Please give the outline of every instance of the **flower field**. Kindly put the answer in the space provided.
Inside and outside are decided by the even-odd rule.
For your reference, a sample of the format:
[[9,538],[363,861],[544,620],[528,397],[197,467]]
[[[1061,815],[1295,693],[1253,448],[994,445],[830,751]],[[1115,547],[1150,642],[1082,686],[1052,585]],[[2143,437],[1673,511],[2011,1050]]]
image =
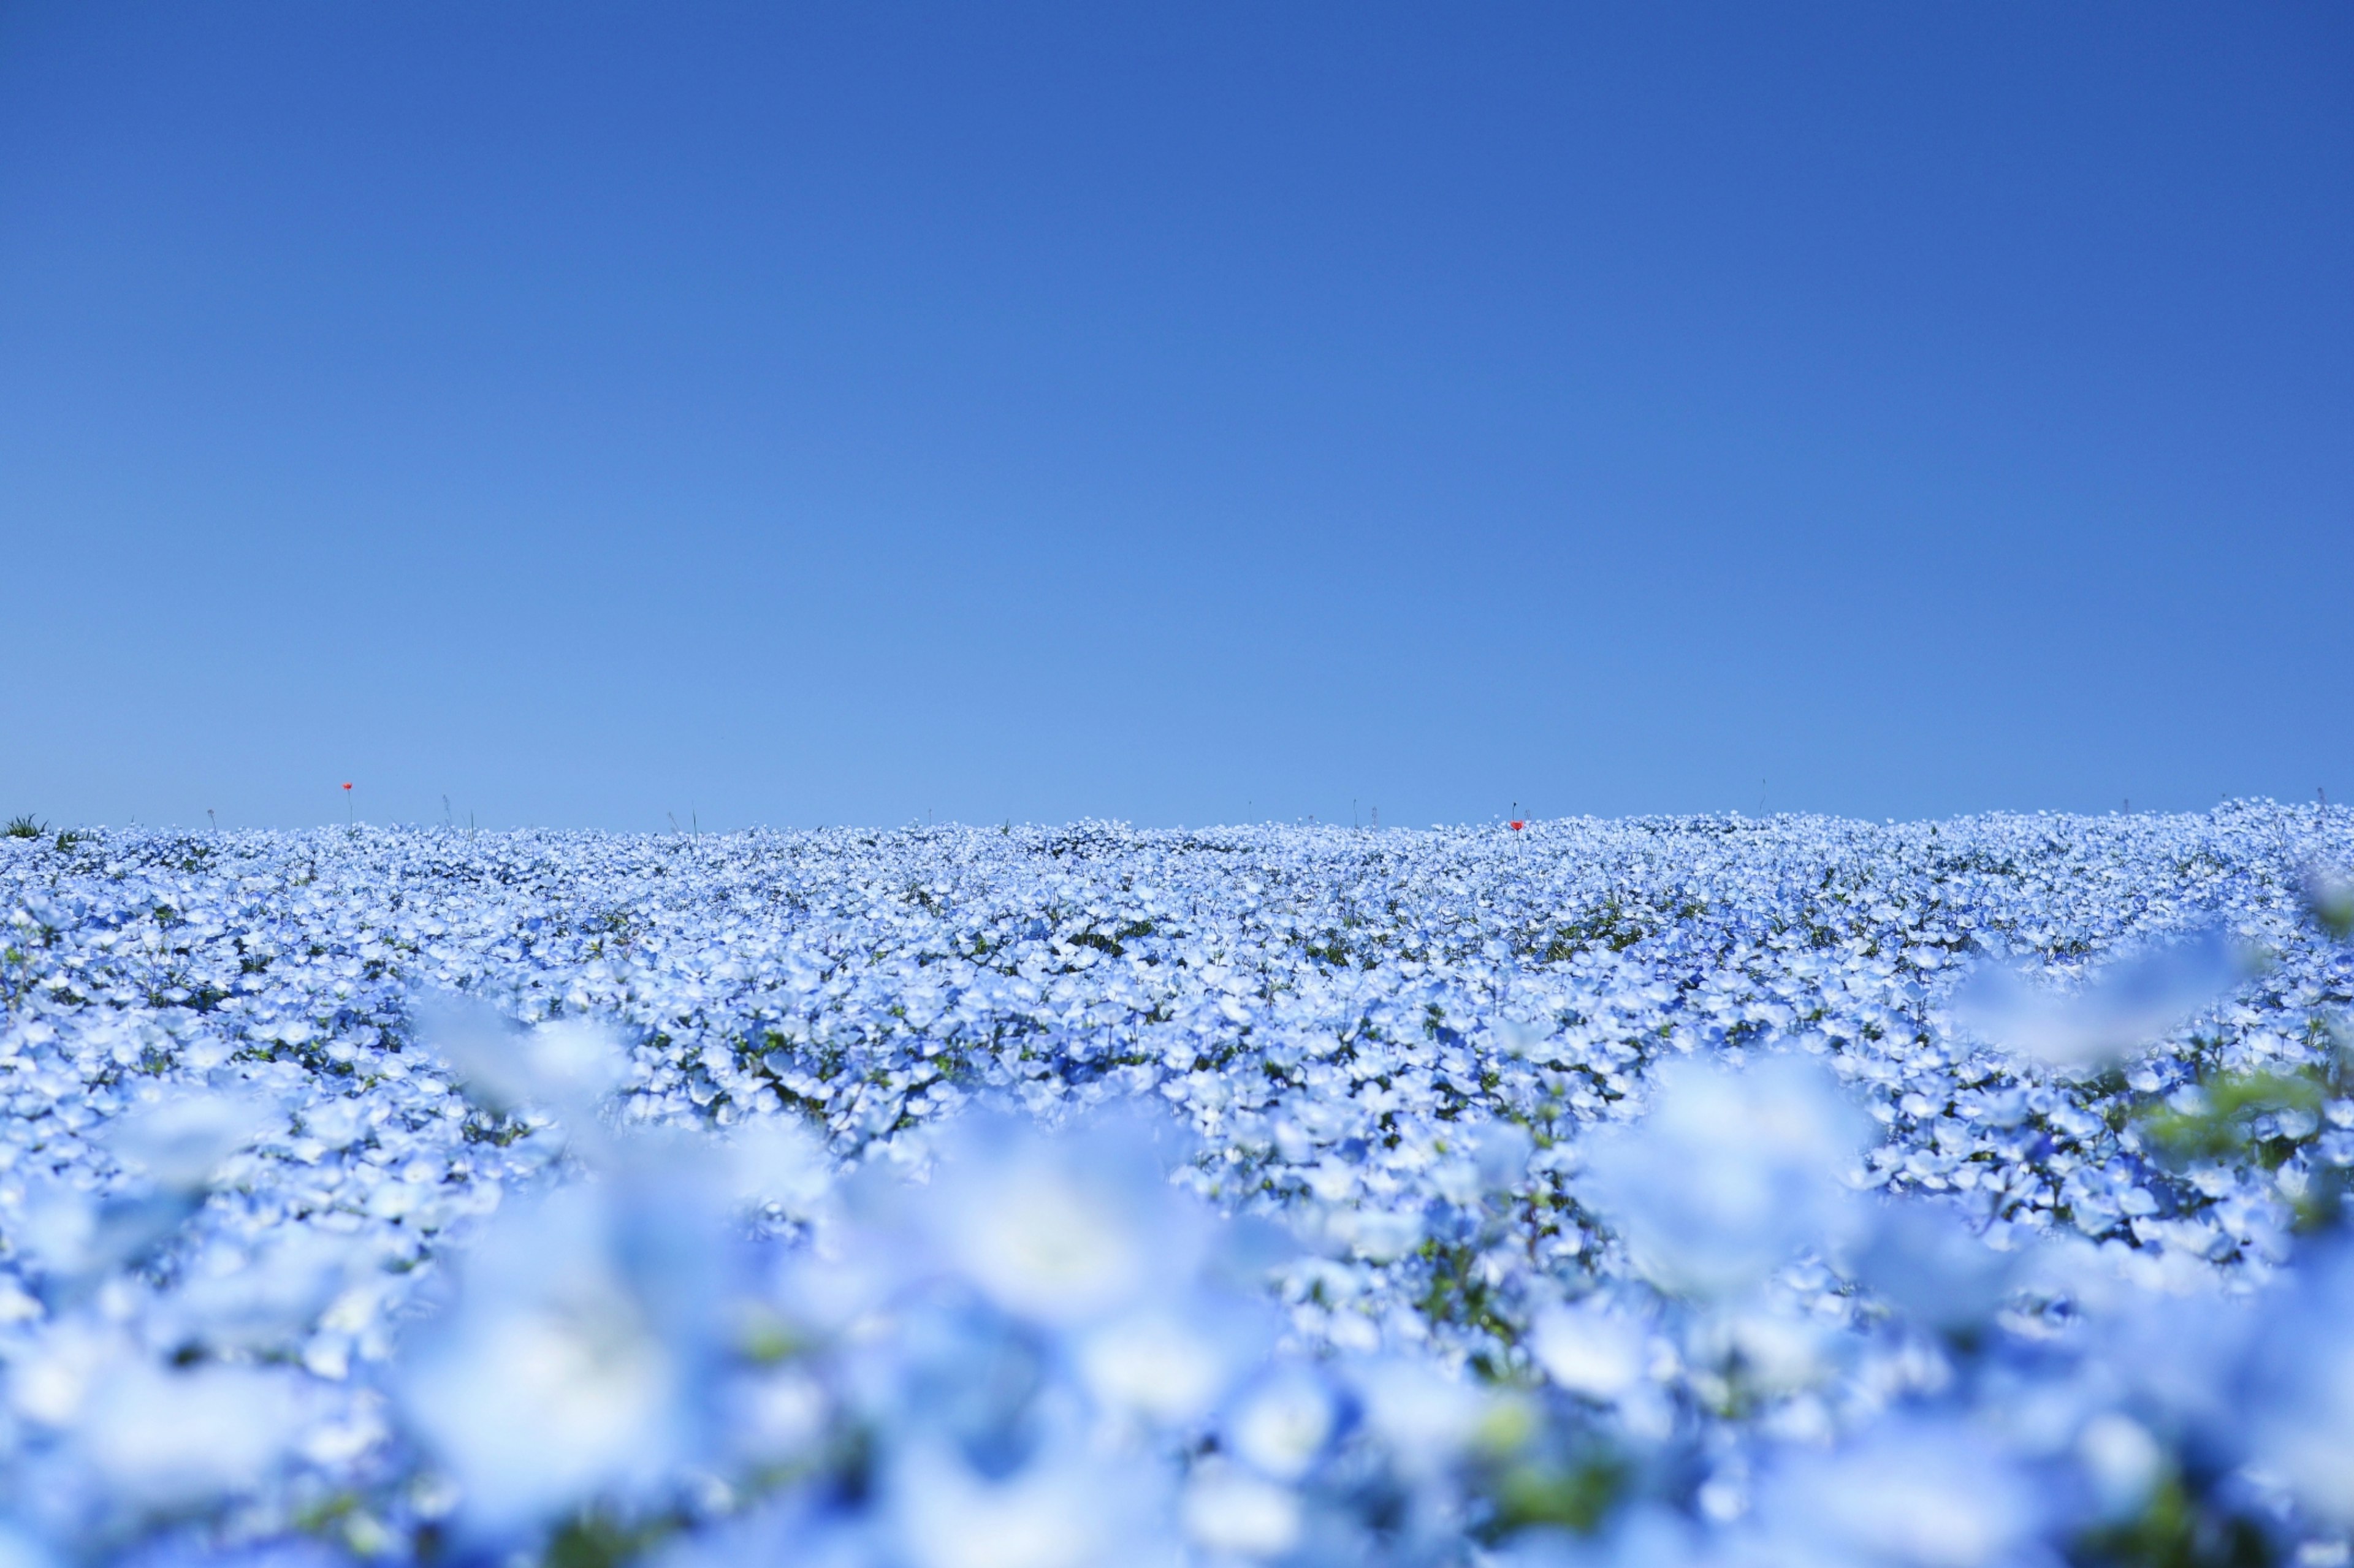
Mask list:
[[1797,817],[1539,821],[1461,830],[960,828],[655,837],[375,828],[214,834],[116,831],[0,837],[0,1568],[206,1562],[1090,1568],[1095,1564],[2249,1565],[2354,1562],[2354,1252],[2342,1191],[2354,1158],[2354,810],[2241,802],[2192,816],[1992,816],[1902,825]]

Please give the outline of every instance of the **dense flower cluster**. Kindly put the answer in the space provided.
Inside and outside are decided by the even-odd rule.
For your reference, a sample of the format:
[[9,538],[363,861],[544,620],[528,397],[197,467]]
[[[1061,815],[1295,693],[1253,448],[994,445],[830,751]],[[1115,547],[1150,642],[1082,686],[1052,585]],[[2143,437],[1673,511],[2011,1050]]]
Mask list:
[[1800,818],[1542,822],[1430,832],[1279,827],[1152,833],[1108,825],[654,838],[374,829],[195,836],[132,831],[0,840],[0,1467],[11,1564],[233,1559],[969,1568],[1156,1564],[2344,1564],[2354,1512],[2354,1269],[2340,1186],[2354,1159],[2353,811],[2247,803],[2190,817],[1989,817],[1898,826]]

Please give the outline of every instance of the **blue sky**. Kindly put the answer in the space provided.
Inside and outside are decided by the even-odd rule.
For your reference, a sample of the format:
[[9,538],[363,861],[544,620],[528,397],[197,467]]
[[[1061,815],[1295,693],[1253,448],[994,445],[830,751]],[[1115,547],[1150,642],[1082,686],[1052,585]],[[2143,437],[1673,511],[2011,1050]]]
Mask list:
[[366,817],[631,828],[1103,817],[1187,823],[1369,811],[1388,822],[1764,808],[1917,817],[1992,808],[2205,807],[2222,794],[2354,793],[2354,17],[2330,6],[860,6],[16,3],[0,9],[0,809],[66,821],[295,824]]

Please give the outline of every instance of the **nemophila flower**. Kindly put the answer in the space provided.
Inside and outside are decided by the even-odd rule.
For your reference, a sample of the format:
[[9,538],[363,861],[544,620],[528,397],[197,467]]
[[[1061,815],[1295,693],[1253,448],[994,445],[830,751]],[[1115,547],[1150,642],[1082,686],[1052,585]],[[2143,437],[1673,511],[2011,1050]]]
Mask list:
[[2349,1331],[2349,1314],[2354,1314],[2354,1255],[2341,1244],[2321,1257],[2303,1281],[2274,1305],[2258,1342],[2253,1376],[2244,1390],[2246,1426],[2253,1454],[2265,1469],[2280,1478],[2317,1517],[2340,1526],[2354,1525],[2354,1334]]
[[1179,1510],[1185,1537],[1196,1547],[1221,1559],[1265,1560],[1283,1558],[1299,1545],[1307,1526],[1303,1502],[1294,1489],[1214,1457],[1194,1468],[1186,1485]]
[[910,1568],[1086,1568],[1118,1558],[1152,1532],[1162,1506],[1160,1477],[1143,1464],[1098,1458],[1076,1449],[1054,1451],[1008,1475],[996,1478],[977,1470],[958,1453],[924,1443],[894,1460],[887,1483],[891,1536]]
[[2315,922],[2327,934],[2341,942],[2354,938],[2354,877],[2340,870],[2319,866],[2307,867],[2303,888],[2307,907]]
[[2105,1411],[2089,1418],[2077,1433],[2073,1450],[2090,1487],[2093,1515],[2099,1523],[2111,1524],[2130,1520],[2147,1510],[2158,1489],[2168,1480],[2172,1457],[2147,1426],[2121,1411]]
[[110,1195],[53,1171],[26,1183],[17,1241],[21,1251],[39,1269],[53,1298],[75,1300],[97,1280],[143,1257],[188,1218],[225,1159],[283,1114],[269,1097],[249,1092],[206,1091],[139,1104],[108,1125],[104,1139],[125,1170],[125,1181]]
[[1802,1247],[1818,1245],[1851,1223],[1854,1205],[1843,1181],[1861,1153],[1865,1124],[1821,1067],[1803,1058],[1778,1056],[1734,1071],[1696,1061],[1672,1062],[1657,1073],[1647,1116],[1594,1138],[1579,1192],[1617,1227],[1638,1269],[1670,1290],[1721,1296],[1755,1286]]
[[628,1062],[610,1028],[587,1019],[557,1019],[524,1030],[480,1001],[457,994],[427,992],[411,1004],[419,1039],[454,1069],[471,1094],[496,1111],[506,1112],[535,1106],[567,1117],[577,1133],[594,1131],[600,1099],[627,1078]]
[[[460,1488],[465,1517],[486,1532],[507,1533],[600,1499],[628,1504],[653,1499],[699,1451],[708,1326],[664,1314],[680,1284],[654,1277],[639,1266],[675,1251],[661,1245],[642,1255],[631,1223],[663,1223],[651,1215],[625,1215],[599,1187],[580,1185],[509,1211],[471,1256],[452,1310],[419,1339],[398,1385],[403,1411]],[[694,1227],[705,1217],[689,1213],[668,1221]]]
[[271,1097],[249,1086],[182,1096],[136,1105],[109,1125],[107,1141],[115,1154],[161,1187],[176,1191],[201,1190],[228,1156],[281,1120],[284,1108]]
[[300,1350],[323,1312],[341,1293],[376,1272],[379,1261],[349,1237],[300,1230],[259,1237],[244,1247],[220,1242],[186,1257],[178,1287],[157,1308],[156,1319],[176,1344],[267,1356]]
[[1002,1118],[977,1118],[956,1129],[942,1172],[920,1205],[934,1243],[990,1300],[1010,1313],[1059,1328],[1102,1320],[1140,1302],[1163,1300],[1179,1291],[1202,1261],[1208,1238],[1202,1213],[1171,1189],[1164,1162],[1141,1121],[1108,1122],[1059,1139],[1027,1134]]
[[2100,969],[2079,989],[2062,992],[2039,985],[2020,970],[2000,966],[1983,967],[1953,998],[1949,1008],[1961,1028],[1987,1042],[2063,1068],[2098,1065],[2155,1042],[2219,1000],[2246,977],[2249,964],[2222,929],[2212,927]]
[[2018,1279],[2022,1255],[1995,1251],[1956,1211],[1923,1206],[1890,1206],[1872,1215],[1863,1239],[1852,1245],[1854,1274],[1912,1322],[1938,1331],[1965,1332],[1982,1327],[1999,1309]]
[[1373,1361],[1352,1369],[1351,1380],[1361,1403],[1367,1429],[1382,1438],[1389,1453],[1409,1472],[1426,1475],[1456,1461],[1479,1438],[1482,1425],[1494,1408],[1492,1396],[1418,1360],[1392,1357]]
[[1603,1403],[1613,1403],[1641,1384],[1649,1361],[1647,1329],[1640,1321],[1592,1302],[1543,1309],[1532,1323],[1528,1342],[1532,1357],[1550,1380],[1570,1393]]
[[792,1218],[810,1219],[823,1211],[833,1190],[833,1172],[824,1145],[815,1132],[800,1122],[767,1118],[737,1128],[725,1145],[729,1179],[736,1200],[752,1208],[774,1208]]
[[1825,1568],[2010,1568],[2057,1562],[2040,1539],[2049,1510],[2031,1475],[1985,1436],[1960,1420],[1898,1419],[1866,1430],[1849,1447],[1828,1455],[1797,1450],[1780,1457],[1760,1484],[1755,1510],[1764,1561]]
[[1221,1423],[1221,1447],[1264,1475],[1283,1481],[1297,1481],[1318,1465],[1340,1429],[1342,1412],[1336,1393],[1322,1372],[1311,1365],[1288,1361],[1264,1374],[1237,1397]]
[[95,1474],[111,1499],[134,1510],[163,1514],[253,1491],[294,1446],[302,1428],[302,1390],[295,1377],[282,1369],[214,1365],[180,1369],[157,1366],[141,1356],[124,1356],[92,1382],[73,1433],[73,1450]]
[[1083,1383],[1100,1404],[1170,1426],[1185,1426],[1209,1416],[1238,1377],[1263,1356],[1274,1338],[1261,1312],[1190,1292],[1140,1307],[1090,1328],[1078,1338],[1075,1348]]

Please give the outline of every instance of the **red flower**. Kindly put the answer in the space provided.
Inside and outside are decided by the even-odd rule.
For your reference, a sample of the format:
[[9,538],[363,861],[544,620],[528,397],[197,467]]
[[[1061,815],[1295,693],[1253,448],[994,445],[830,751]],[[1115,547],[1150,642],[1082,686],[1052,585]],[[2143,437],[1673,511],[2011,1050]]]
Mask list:
[[353,786],[351,782],[346,781],[343,783],[341,787],[344,790],[348,791],[352,789]]
[[1525,825],[1524,821],[1518,820],[1509,821],[1509,827],[1515,832],[1522,831]]

